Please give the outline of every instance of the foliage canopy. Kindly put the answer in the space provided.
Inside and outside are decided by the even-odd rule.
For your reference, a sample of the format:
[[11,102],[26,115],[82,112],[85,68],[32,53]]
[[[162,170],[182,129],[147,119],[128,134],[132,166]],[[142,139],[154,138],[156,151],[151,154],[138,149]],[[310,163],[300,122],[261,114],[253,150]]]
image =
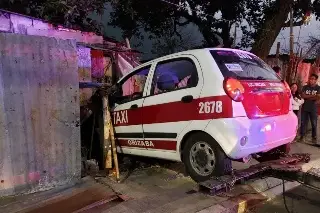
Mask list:
[[[233,35],[229,34],[235,23],[242,32],[241,41],[237,46],[244,48],[252,47],[251,51],[263,58],[267,56],[276,38],[283,27],[288,27],[288,15],[292,6],[294,10],[294,19],[296,27],[301,25],[303,14],[308,10],[312,10],[318,19],[320,16],[320,0],[215,0],[112,0],[0,0],[0,7],[11,11],[28,15],[39,18],[45,19],[53,23],[60,24],[70,27],[87,31],[101,32],[101,25],[88,16],[93,12],[100,14],[104,13],[106,3],[110,3],[114,10],[111,15],[110,25],[121,28],[123,32],[123,36],[130,38],[134,36],[140,38],[142,36],[141,32],[144,31],[156,40],[164,38],[172,46],[167,48],[173,52],[172,45],[177,44],[184,48],[193,48],[192,44],[187,45],[184,41],[186,33],[181,33],[182,29],[191,24],[197,28],[202,39],[201,47],[216,46],[219,44],[218,34],[222,39],[225,47],[230,47],[233,43]],[[163,42],[157,42],[161,49],[165,48]],[[164,50],[162,54],[166,54]]]

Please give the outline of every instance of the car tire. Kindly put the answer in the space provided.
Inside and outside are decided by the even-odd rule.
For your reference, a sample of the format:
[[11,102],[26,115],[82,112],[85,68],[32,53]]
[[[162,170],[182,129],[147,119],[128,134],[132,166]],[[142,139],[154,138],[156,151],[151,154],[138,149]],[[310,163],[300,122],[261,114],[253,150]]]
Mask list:
[[194,181],[198,182],[202,182],[207,180],[214,176],[218,177],[226,174],[232,171],[232,163],[230,159],[226,155],[217,142],[210,136],[204,133],[194,133],[187,139],[186,144],[183,150],[183,159],[182,159],[186,169],[186,171]]

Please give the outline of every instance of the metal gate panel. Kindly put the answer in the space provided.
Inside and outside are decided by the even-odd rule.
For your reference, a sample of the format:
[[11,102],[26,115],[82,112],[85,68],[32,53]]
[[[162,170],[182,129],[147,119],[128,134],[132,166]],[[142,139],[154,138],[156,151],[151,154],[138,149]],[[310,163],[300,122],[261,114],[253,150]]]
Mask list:
[[77,53],[75,41],[43,37],[4,33],[0,33],[0,196],[22,193],[26,193],[48,189],[55,186],[73,182],[79,179],[81,174],[81,149],[79,119],[80,119]]

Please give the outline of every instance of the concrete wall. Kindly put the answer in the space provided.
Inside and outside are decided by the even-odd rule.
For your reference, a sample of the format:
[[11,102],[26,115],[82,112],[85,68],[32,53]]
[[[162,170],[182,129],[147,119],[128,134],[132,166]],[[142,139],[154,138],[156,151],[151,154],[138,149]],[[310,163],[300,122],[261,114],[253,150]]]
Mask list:
[[89,44],[98,44],[96,43],[103,44],[103,37],[95,34],[94,33],[77,31],[78,30],[67,29],[61,26],[54,26],[51,24],[42,20],[37,19],[29,17],[0,10],[0,32],[4,32],[20,34],[31,35],[35,35],[65,39],[74,39],[78,42],[81,42]]
[[0,196],[33,192],[76,181],[80,178],[81,168],[79,113],[78,61],[75,41],[8,33],[0,33]]
[[[65,28],[61,26],[55,26],[45,21],[29,17],[0,10],[0,32],[5,32],[17,34],[31,35],[35,35],[55,38],[64,39],[64,40],[69,39],[74,40],[79,43],[90,44],[103,44],[103,37],[89,32],[83,32],[75,30]],[[85,81],[90,82],[92,81],[91,74],[92,65],[91,64],[91,49],[80,45],[77,48],[79,72],[79,81],[81,82]],[[80,89],[80,106],[86,105],[88,101],[92,95],[92,89]]]
[[[92,69],[91,62],[91,49],[85,47],[79,46],[77,47],[78,63],[78,68],[79,78],[79,82],[90,82],[92,81],[91,70]],[[86,105],[89,99],[91,98],[92,94],[92,89],[88,88],[83,88],[85,89],[80,89],[80,106]]]

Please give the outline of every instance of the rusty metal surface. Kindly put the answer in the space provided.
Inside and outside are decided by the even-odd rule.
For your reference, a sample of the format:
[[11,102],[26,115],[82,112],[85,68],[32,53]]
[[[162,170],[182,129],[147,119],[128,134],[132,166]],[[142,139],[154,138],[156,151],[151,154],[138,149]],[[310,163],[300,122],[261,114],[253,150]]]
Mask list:
[[63,184],[73,182],[80,178],[81,163],[80,144],[80,134],[79,119],[80,115],[79,104],[79,94],[76,45],[74,41],[34,36],[0,33],[0,196],[21,193],[27,193],[47,189]]
[[112,192],[105,191],[101,185],[100,188],[92,187],[84,191],[77,193],[71,195],[71,196],[52,199],[53,201],[45,203],[41,206],[33,208],[24,212],[28,213],[57,213],[55,212],[64,213],[90,213],[101,212],[113,207],[120,203],[124,201],[121,197],[116,194]]
[[300,163],[306,163],[310,161],[310,154],[306,153],[297,153],[289,155],[288,154],[280,158],[280,159],[268,161],[254,165],[246,169],[241,170],[237,171],[233,171],[232,174],[219,177],[215,177],[209,180],[199,183],[199,189],[212,195],[216,195],[222,192],[226,192],[232,190],[236,183],[243,183],[248,180],[264,176],[272,176],[277,178],[281,178],[291,180],[296,180],[303,176],[302,169]]

